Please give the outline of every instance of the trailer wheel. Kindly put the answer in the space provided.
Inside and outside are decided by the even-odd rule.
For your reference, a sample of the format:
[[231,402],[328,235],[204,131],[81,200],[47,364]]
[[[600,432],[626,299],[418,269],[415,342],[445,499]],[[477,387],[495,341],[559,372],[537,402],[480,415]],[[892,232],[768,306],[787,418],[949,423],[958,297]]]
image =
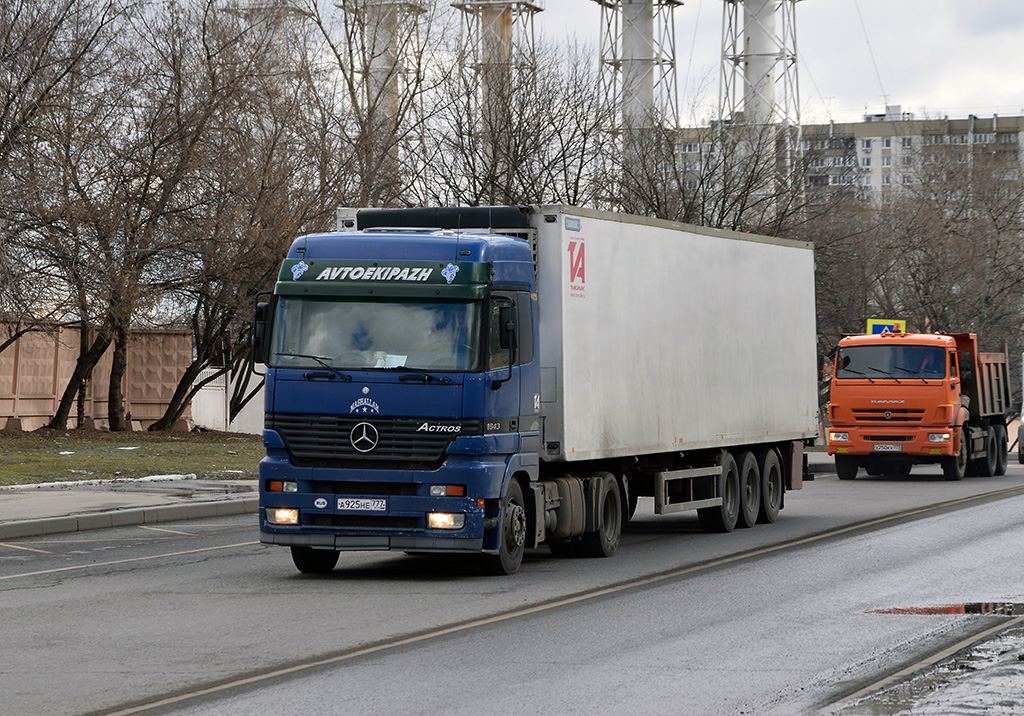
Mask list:
[[841,455],[837,454],[835,457],[835,464],[837,475],[840,480],[853,480],[857,477],[858,466],[854,459],[848,455]]
[[739,470],[740,497],[741,499],[738,526],[750,528],[756,525],[761,505],[762,488],[761,483],[761,476],[756,459],[752,452],[746,451],[741,453],[738,460]]
[[958,428],[960,449],[957,455],[942,458],[941,464],[945,478],[951,481],[961,480],[965,476],[968,459],[968,454],[967,435],[964,427]]
[[301,572],[311,574],[319,574],[332,572],[338,561],[340,553],[334,550],[316,549],[310,547],[293,545],[290,549],[294,565]]
[[610,557],[614,555],[619,544],[623,519],[621,499],[617,481],[611,473],[597,473],[593,479],[601,480],[597,500],[599,524],[595,531],[584,533],[579,544],[580,554],[587,557]]
[[521,564],[525,550],[526,534],[526,509],[521,486],[517,479],[512,479],[502,501],[500,513],[501,531],[498,554],[484,554],[482,563],[485,573],[496,575],[511,575],[517,572]]
[[718,478],[718,493],[722,499],[722,504],[718,506],[698,509],[698,516],[702,529],[706,532],[724,533],[733,531],[738,521],[740,509],[740,489],[739,470],[733,455],[724,451],[717,461],[723,470]]
[[1008,463],[1008,437],[1006,427],[1002,425],[996,425],[995,429],[997,445],[997,460],[996,475],[1001,476],[1006,474]]
[[997,474],[998,462],[998,442],[994,428],[991,426],[986,430],[985,443],[986,456],[978,463],[979,471],[982,476],[988,477],[992,477]]
[[776,451],[772,449],[766,451],[760,456],[758,461],[760,469],[762,491],[758,522],[763,523],[775,523],[781,508],[784,491],[784,478],[780,460]]

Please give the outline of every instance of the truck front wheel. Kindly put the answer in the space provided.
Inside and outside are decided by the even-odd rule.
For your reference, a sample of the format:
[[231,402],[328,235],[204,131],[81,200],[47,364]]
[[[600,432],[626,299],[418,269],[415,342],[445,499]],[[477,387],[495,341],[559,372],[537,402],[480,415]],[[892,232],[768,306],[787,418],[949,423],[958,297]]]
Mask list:
[[327,549],[316,549],[309,547],[292,545],[291,552],[293,563],[300,572],[311,574],[319,574],[331,572],[337,564],[340,555],[338,551]]
[[968,455],[967,436],[965,431],[962,427],[958,429],[959,439],[959,450],[958,454],[953,456],[943,457],[941,463],[944,475],[947,480],[961,480],[965,476],[968,459]]
[[859,468],[855,460],[848,455],[843,455],[837,454],[835,457],[835,464],[837,475],[840,480],[855,480]]
[[511,575],[517,572],[521,564],[525,550],[526,534],[526,511],[522,490],[517,480],[512,479],[501,505],[500,519],[501,523],[498,554],[483,554],[483,567],[487,573],[495,575]]

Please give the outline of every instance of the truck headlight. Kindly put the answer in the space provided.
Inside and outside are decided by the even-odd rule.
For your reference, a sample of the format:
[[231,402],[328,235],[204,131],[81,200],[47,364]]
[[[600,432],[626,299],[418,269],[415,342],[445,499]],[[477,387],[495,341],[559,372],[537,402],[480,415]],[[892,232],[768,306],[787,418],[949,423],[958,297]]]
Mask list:
[[464,528],[465,524],[465,514],[461,513],[427,513],[427,525],[428,529],[448,530],[456,530]]
[[930,443],[947,443],[951,441],[951,434],[948,432],[944,432],[940,433],[929,433],[928,439]]
[[849,432],[830,432],[829,437],[830,441],[835,442],[844,442],[849,441]]
[[266,519],[268,523],[276,525],[299,525],[299,510],[294,508],[266,508]]

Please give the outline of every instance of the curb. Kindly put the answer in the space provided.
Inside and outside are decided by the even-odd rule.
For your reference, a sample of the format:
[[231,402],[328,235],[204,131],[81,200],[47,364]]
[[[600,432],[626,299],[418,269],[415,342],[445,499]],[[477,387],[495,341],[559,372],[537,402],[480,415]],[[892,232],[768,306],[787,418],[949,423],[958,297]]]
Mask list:
[[258,496],[234,499],[197,502],[191,504],[156,506],[123,509],[0,523],[0,540],[56,534],[108,528],[198,519],[258,512]]

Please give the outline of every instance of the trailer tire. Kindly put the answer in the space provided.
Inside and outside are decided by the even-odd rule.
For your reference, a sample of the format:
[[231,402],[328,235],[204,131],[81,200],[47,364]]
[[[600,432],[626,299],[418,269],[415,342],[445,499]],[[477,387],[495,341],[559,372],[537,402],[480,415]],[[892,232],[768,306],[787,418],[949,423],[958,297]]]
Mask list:
[[290,549],[294,565],[300,572],[308,574],[321,574],[331,572],[335,567],[341,554],[334,550],[316,549],[306,546],[293,545]]
[[484,554],[482,564],[484,571],[489,574],[501,576],[515,574],[520,566],[525,552],[526,532],[526,508],[522,490],[518,480],[512,479],[502,500],[500,512],[501,529],[498,552],[494,554]]
[[756,458],[752,452],[744,451],[738,456],[740,495],[740,508],[737,526],[746,528],[753,527],[757,524],[758,516],[760,511],[762,494],[761,475]]
[[758,517],[758,522],[767,524],[775,522],[781,509],[784,491],[784,476],[778,454],[773,448],[760,454],[758,461],[761,477],[761,502]]
[[958,454],[953,456],[943,457],[941,463],[944,475],[947,480],[954,481],[962,480],[965,475],[968,461],[968,455],[967,434],[965,429],[961,426],[958,430],[959,434],[960,449]]
[[579,544],[580,555],[587,557],[610,557],[614,555],[620,542],[623,514],[622,505],[618,482],[611,473],[598,473],[592,478],[600,481],[597,498],[598,526],[595,531],[584,533]]
[[722,470],[718,478],[718,493],[722,499],[722,504],[718,506],[698,509],[698,516],[702,529],[706,532],[723,533],[732,532],[736,525],[739,518],[740,506],[740,489],[739,470],[735,459],[729,452],[723,452],[717,461]]
[[859,468],[855,460],[847,455],[841,455],[837,454],[835,457],[835,464],[837,476],[841,480],[852,480],[856,479],[857,473]]
[[996,425],[995,429],[997,445],[997,460],[996,475],[1001,476],[1006,474],[1008,463],[1008,437],[1006,427],[1002,425]]

